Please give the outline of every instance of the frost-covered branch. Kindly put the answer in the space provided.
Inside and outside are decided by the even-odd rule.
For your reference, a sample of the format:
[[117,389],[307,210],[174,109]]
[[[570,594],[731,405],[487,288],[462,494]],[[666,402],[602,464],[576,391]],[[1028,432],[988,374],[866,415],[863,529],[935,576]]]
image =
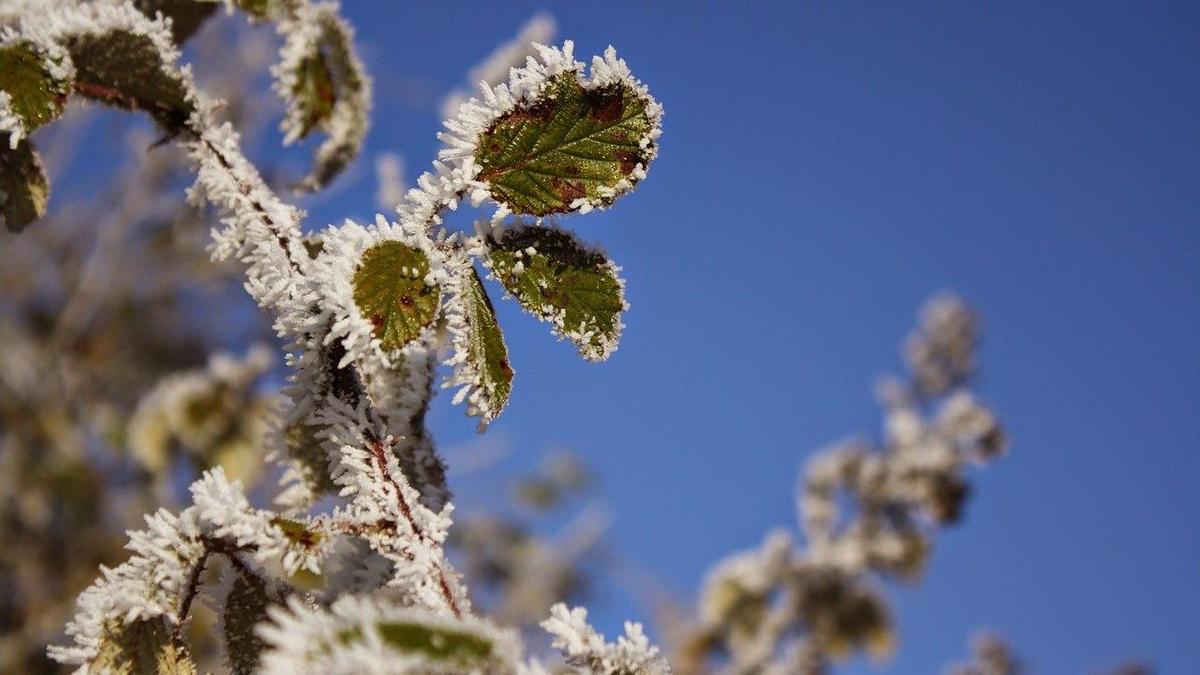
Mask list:
[[[223,226],[213,232],[213,257],[241,261],[246,289],[286,342],[292,372],[274,442],[276,457],[290,464],[279,512],[251,508],[237,485],[213,469],[191,487],[194,504],[176,516],[164,510],[147,519],[148,530],[131,534],[129,561],[111,570],[79,599],[80,614],[67,626],[76,643],[50,650],[60,660],[102,670],[149,652],[179,665],[189,660],[180,634],[213,556],[227,558],[234,577],[225,599],[286,624],[286,615],[268,608],[297,593],[287,580],[301,570],[318,573],[326,557],[340,560],[325,589],[289,600],[291,611],[346,618],[345,607],[376,607],[378,621],[402,624],[404,647],[418,631],[416,656],[389,669],[448,668],[442,649],[450,630],[474,630],[465,590],[442,550],[452,511],[442,467],[425,426],[442,336],[452,335],[451,385],[484,425],[503,411],[514,375],[491,302],[473,263],[478,257],[517,300],[579,346],[582,356],[599,361],[615,350],[625,306],[618,266],[565,231],[542,224],[540,217],[607,207],[642,179],[657,150],[662,110],[611,47],[587,69],[572,57],[573,46],[541,47],[505,83],[487,86],[447,123],[446,148],[398,207],[399,220],[331,227],[315,236],[304,236],[301,211],[281,200],[241,152],[238,132],[217,118],[221,105],[197,89],[174,41],[190,33],[170,17],[206,17],[179,4],[102,0],[58,3],[44,12],[20,12],[0,36],[3,57],[23,65],[0,76],[2,123],[10,141],[4,168],[23,192],[5,191],[4,215],[14,230],[40,215],[37,161],[23,137],[58,115],[67,92],[110,105],[147,113],[193,160],[197,175],[190,197],[215,206]],[[227,2],[258,20],[271,20],[284,39],[275,88],[289,104],[283,127],[287,143],[318,127],[329,134],[305,187],[317,189],[358,152],[364,130],[370,90],[334,2]],[[571,658],[590,667],[610,662],[639,673],[654,660],[644,638],[634,630],[598,662],[571,647]],[[144,421],[210,386],[221,386],[222,372],[168,383],[146,403]],[[496,204],[485,236],[447,232],[440,217],[463,201]],[[238,616],[224,616],[231,663],[258,663],[246,646],[273,642],[268,630],[256,640]],[[317,497],[335,491],[340,503],[327,515],[304,514]],[[384,604],[352,605],[337,598],[358,590],[377,591]],[[287,645],[278,644],[261,663],[282,669]],[[389,632],[373,624],[355,629],[368,642]],[[504,230],[510,216],[533,216],[540,220]],[[342,632],[325,639],[359,644]]]

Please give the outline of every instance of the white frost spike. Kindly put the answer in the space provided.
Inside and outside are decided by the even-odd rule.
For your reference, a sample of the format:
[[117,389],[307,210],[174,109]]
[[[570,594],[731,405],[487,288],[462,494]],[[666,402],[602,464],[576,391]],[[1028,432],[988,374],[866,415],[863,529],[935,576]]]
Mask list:
[[25,131],[24,126],[21,120],[11,108],[11,97],[6,91],[0,91],[0,134],[8,133],[9,137],[9,149],[16,149],[21,140],[25,135]]
[[562,651],[568,664],[596,675],[605,675],[613,673],[636,673],[640,675],[665,675],[671,672],[669,665],[659,654],[658,648],[651,645],[643,632],[641,623],[625,622],[625,634],[617,639],[617,644],[607,643],[602,635],[587,623],[587,610],[581,607],[569,609],[562,602],[551,607],[551,616],[540,624],[548,632],[553,636],[552,646]]

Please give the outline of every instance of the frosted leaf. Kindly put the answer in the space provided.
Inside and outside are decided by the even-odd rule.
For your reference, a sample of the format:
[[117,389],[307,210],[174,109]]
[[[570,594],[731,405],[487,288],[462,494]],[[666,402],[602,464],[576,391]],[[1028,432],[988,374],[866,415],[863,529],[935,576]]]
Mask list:
[[161,619],[153,618],[125,624],[116,618],[106,625],[97,654],[87,665],[88,672],[103,673],[107,675],[194,675],[197,671],[184,645],[174,637]]
[[44,215],[49,195],[49,182],[42,168],[40,158],[27,140],[21,140],[14,149],[0,146],[0,211],[8,231],[19,232],[32,222]]
[[655,125],[647,111],[648,101],[630,86],[617,82],[598,88],[584,88],[575,72],[564,72],[547,82],[535,100],[522,104],[500,117],[480,136],[475,157],[482,170],[476,179],[487,184],[494,199],[515,213],[540,216],[577,210],[581,203],[610,204],[636,180],[635,171],[644,172],[652,155],[641,141],[649,137]]
[[294,113],[299,123],[299,129],[295,134],[300,138],[307,137],[313,129],[327,121],[332,114],[335,98],[332,72],[324,54],[320,49],[315,49],[302,60],[294,76],[296,80],[291,93],[291,102],[296,109]]
[[646,176],[646,168],[657,153],[657,140],[661,133],[662,109],[610,46],[601,57],[594,57],[589,78],[583,78],[584,64],[573,59],[573,43],[567,40],[560,49],[535,44],[538,56],[528,58],[525,67],[512,69],[507,84],[481,85],[481,95],[460,105],[457,116],[444,122],[448,130],[438,136],[447,144],[438,157],[453,162],[473,179],[470,194],[473,203],[489,197],[500,204],[499,216],[510,212],[540,215],[605,208]]
[[556,334],[574,341],[585,360],[604,361],[616,350],[622,329],[621,314],[627,307],[624,296],[624,281],[618,276],[619,268],[601,253],[586,246],[570,233],[556,228],[529,226],[502,231],[490,241],[486,262],[492,273],[521,304],[535,316],[554,325]]
[[406,621],[395,620],[378,622],[375,626],[382,640],[389,646],[403,652],[419,654],[435,662],[444,661],[466,664],[486,660],[492,651],[491,640],[469,632],[432,626],[418,621]]
[[224,600],[221,623],[226,659],[231,672],[237,675],[248,675],[255,672],[264,643],[255,631],[256,625],[266,619],[269,601],[265,582],[249,573],[235,571],[229,591]]
[[269,649],[264,656],[263,671],[271,673],[310,672],[337,673],[514,673],[518,667],[520,644],[512,633],[500,630],[485,621],[471,617],[459,619],[412,608],[405,608],[353,596],[344,596],[327,610],[310,608],[292,600],[287,607],[268,610],[272,622],[261,626],[259,632]]
[[163,47],[150,35],[119,29],[106,32],[71,36],[66,43],[76,68],[75,91],[89,98],[120,107],[148,112],[166,131],[180,131],[196,107],[188,79],[173,67],[174,51],[164,53]]
[[451,319],[449,323],[454,339],[455,354],[447,363],[455,366],[455,373],[446,386],[464,385],[455,398],[456,402],[465,398],[468,402],[468,414],[480,416],[482,426],[497,418],[508,402],[515,373],[509,362],[508,350],[491,301],[473,265],[468,260],[455,275],[454,284],[456,292],[450,304]]
[[305,138],[316,130],[328,136],[317,149],[313,168],[299,186],[306,190],[318,190],[335,177],[358,155],[367,130],[371,103],[370,82],[354,50],[352,29],[338,16],[336,3],[311,4],[306,2],[298,5],[293,12],[273,9],[268,3],[242,3],[253,16],[261,11],[264,16],[278,14],[278,30],[285,38],[280,61],[272,70],[276,78],[275,88],[287,105],[287,113],[281,125],[287,144]]
[[379,339],[384,350],[394,351],[417,339],[433,323],[439,308],[441,292],[439,286],[427,284],[425,278],[430,270],[429,259],[418,249],[395,240],[381,242],[365,251],[353,280],[355,302],[361,314],[371,322],[374,336]]
[[13,116],[19,125],[18,129],[7,129],[0,123],[0,132],[9,131],[8,147],[14,148],[19,140],[33,131],[57,118],[62,113],[70,88],[70,81],[55,76],[54,61],[49,62],[30,42],[17,42],[0,47],[0,92],[6,95],[0,105],[0,109]]

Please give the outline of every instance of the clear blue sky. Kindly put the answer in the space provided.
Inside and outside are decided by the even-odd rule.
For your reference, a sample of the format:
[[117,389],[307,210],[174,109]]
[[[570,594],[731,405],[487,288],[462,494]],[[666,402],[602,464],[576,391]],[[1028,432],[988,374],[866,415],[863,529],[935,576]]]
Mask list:
[[[509,303],[500,309],[518,376],[513,403],[493,431],[516,447],[516,461],[529,463],[549,444],[571,445],[598,468],[613,509],[615,546],[688,595],[715,559],[756,543],[774,525],[792,526],[795,472],[815,448],[856,432],[876,433],[879,418],[869,388],[876,375],[898,367],[897,346],[923,299],[939,289],[956,289],[986,316],[982,392],[1007,421],[1014,442],[1010,456],[981,474],[964,524],[940,537],[926,581],[897,595],[902,640],[893,671],[924,674],[965,653],[967,636],[984,625],[1007,634],[1039,673],[1085,672],[1142,656],[1167,673],[1200,673],[1200,314],[1200,4],[1179,2],[977,3],[627,3],[380,3],[347,1],[347,9],[377,79],[377,113],[366,156],[399,149],[415,173],[436,153],[437,102],[471,67],[538,10],[549,10],[582,56],[614,44],[668,109],[661,155],[642,189],[605,214],[569,221],[587,239],[604,243],[626,270],[632,307],[622,348],[607,365],[587,365]],[[318,224],[373,212],[369,161],[311,210]],[[442,399],[433,426],[446,446],[470,440],[473,426]],[[617,594],[596,605],[610,634],[623,616],[646,616],[646,609]]]

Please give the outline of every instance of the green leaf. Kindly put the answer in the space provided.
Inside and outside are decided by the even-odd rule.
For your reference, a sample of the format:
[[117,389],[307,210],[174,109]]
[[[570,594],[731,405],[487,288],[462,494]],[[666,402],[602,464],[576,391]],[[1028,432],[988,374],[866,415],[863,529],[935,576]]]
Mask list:
[[390,352],[400,349],[417,338],[434,322],[440,305],[441,289],[436,285],[427,285],[424,278],[430,271],[430,262],[422,251],[395,240],[390,240],[379,243],[365,251],[353,279],[353,297],[358,310],[372,325],[374,335],[379,338],[385,351]]
[[96,657],[88,664],[89,672],[104,673],[108,675],[193,675],[197,672],[185,646],[173,637],[161,619],[150,619],[125,624],[118,619],[111,621],[106,625]]
[[82,35],[71,38],[67,45],[77,70],[75,90],[86,97],[120,107],[148,112],[167,132],[181,131],[194,109],[186,80],[172,64],[164,63],[161,52],[150,37],[117,30],[97,35]]
[[476,271],[472,265],[469,277],[466,281],[463,300],[466,306],[466,320],[468,325],[467,344],[467,358],[478,369],[483,397],[477,400],[484,422],[497,418],[508,402],[515,373],[510,365],[507,347],[490,299]]
[[500,117],[478,139],[475,159],[482,169],[477,179],[488,184],[492,197],[515,213],[541,216],[572,211],[572,203],[581,198],[595,205],[607,205],[636,182],[635,166],[647,166],[650,156],[640,143],[651,135],[655,124],[647,110],[647,100],[627,84],[617,83],[590,90],[581,85],[574,71],[555,76],[544,87],[534,104],[522,105]]
[[620,314],[626,307],[623,283],[617,275],[619,269],[603,255],[586,247],[567,231],[544,227],[527,227],[507,231],[491,242],[486,261],[493,274],[524,307],[538,318],[554,324],[556,334],[574,341],[585,360],[604,361],[617,348],[622,328]]
[[[57,118],[63,111],[70,88],[70,82],[56,81],[46,67],[45,60],[31,44],[20,42],[0,48],[0,91],[6,92],[10,98],[9,107],[20,120],[27,134]],[[7,139],[0,137],[0,142],[7,146]]]
[[332,74],[323,52],[319,48],[301,61],[296,76],[296,82],[292,92],[297,109],[300,125],[297,137],[305,138],[316,128],[327,123],[332,115],[336,99]]
[[8,148],[6,140],[0,141],[0,182],[0,212],[9,231],[20,232],[33,221],[44,215],[49,195],[49,182],[42,169],[40,159],[29,141],[23,139],[15,149]]
[[235,578],[225,601],[222,613],[222,629],[226,656],[230,671],[236,675],[248,675],[256,671],[264,644],[255,631],[256,625],[267,618],[268,597],[264,582],[260,579],[236,570]]

